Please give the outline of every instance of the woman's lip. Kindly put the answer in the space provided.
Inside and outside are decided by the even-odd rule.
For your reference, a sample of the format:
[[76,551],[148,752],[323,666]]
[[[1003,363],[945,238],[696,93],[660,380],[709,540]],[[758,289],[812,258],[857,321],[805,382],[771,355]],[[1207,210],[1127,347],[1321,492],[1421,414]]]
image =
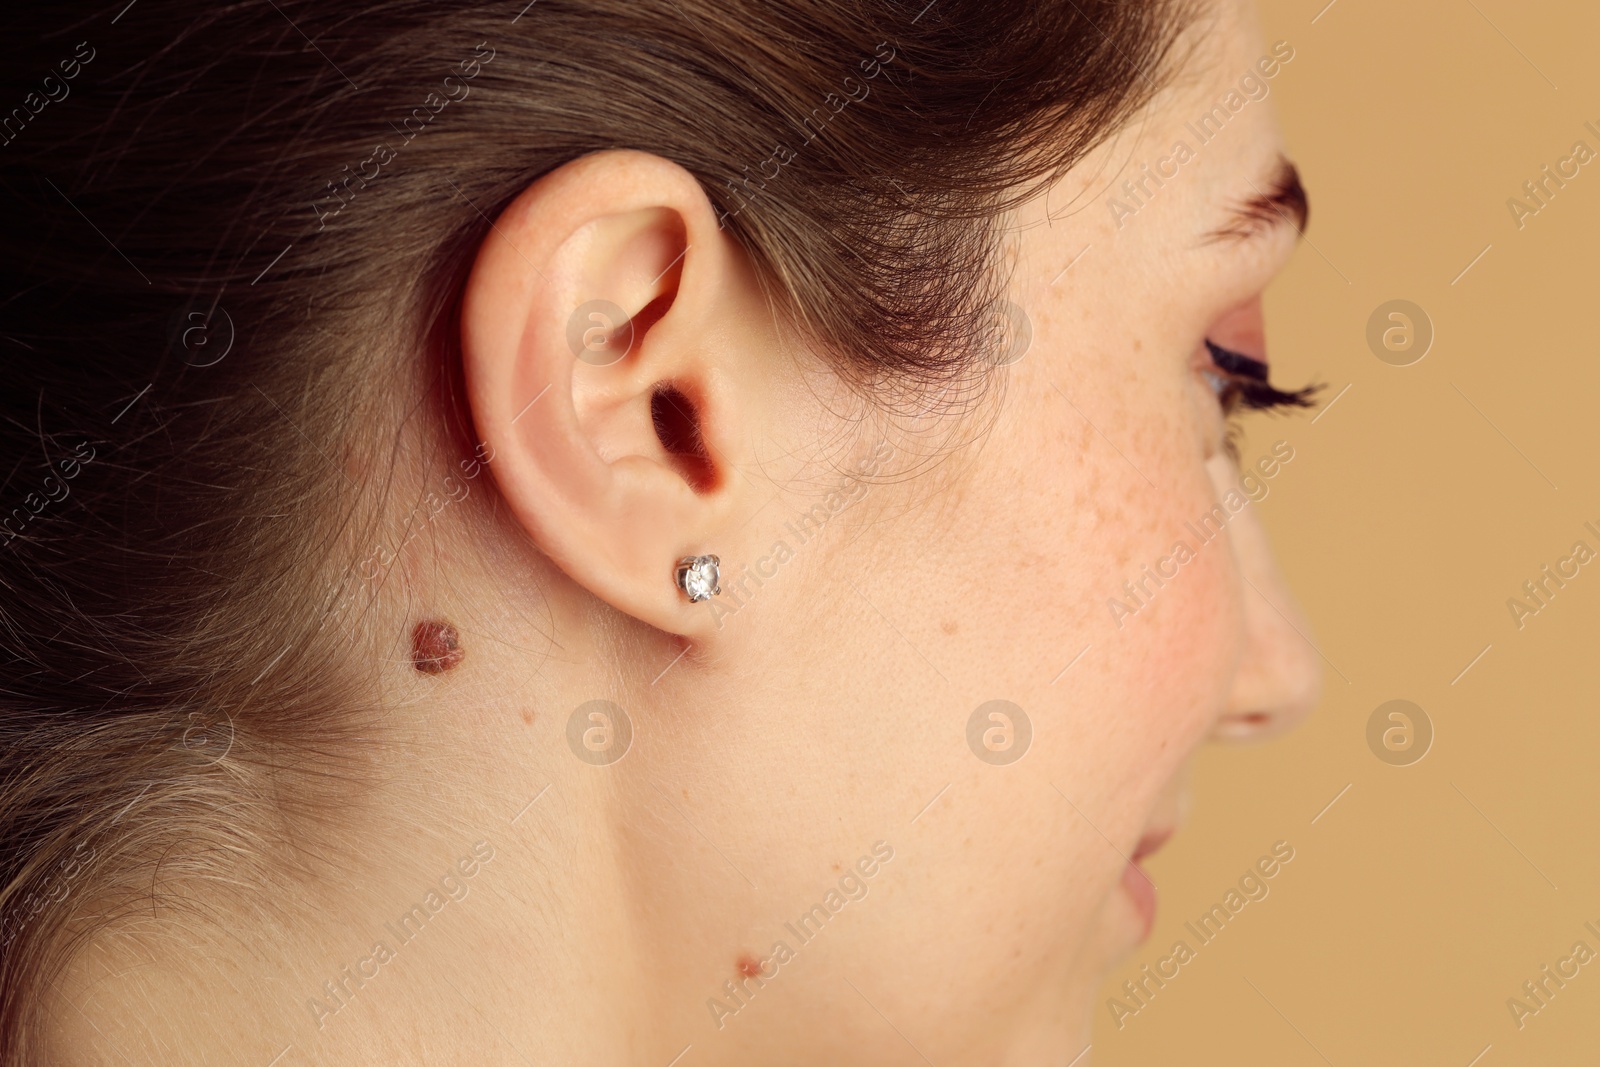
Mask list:
[[1173,833],[1173,829],[1163,829],[1146,834],[1139,842],[1131,858],[1132,862],[1136,864],[1142,859],[1158,850],[1169,840]]
[[1126,863],[1121,879],[1122,887],[1132,902],[1141,924],[1139,938],[1141,942],[1147,939],[1153,927],[1157,905],[1155,887],[1143,870],[1135,862]]
[[1161,848],[1172,835],[1174,830],[1168,828],[1147,833],[1139,842],[1122,874],[1121,885],[1133,903],[1141,922],[1140,942],[1148,937],[1153,927],[1157,905],[1155,885],[1139,865],[1141,860]]

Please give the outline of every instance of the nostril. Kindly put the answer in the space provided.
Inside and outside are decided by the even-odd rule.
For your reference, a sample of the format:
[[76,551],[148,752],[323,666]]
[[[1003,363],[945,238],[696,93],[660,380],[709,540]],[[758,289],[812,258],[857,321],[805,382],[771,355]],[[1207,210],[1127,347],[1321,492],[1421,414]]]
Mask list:
[[1214,727],[1213,736],[1215,740],[1227,742],[1251,742],[1270,737],[1283,725],[1277,716],[1264,711],[1230,713],[1223,715]]

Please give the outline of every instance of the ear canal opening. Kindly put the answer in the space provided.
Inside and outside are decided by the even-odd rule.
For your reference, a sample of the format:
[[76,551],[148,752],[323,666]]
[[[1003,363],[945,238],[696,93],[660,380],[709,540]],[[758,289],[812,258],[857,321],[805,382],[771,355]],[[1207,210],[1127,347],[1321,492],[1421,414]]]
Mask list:
[[697,409],[685,393],[670,382],[655,387],[651,397],[651,415],[656,434],[676,470],[696,492],[706,492],[715,487],[716,473],[701,433]]

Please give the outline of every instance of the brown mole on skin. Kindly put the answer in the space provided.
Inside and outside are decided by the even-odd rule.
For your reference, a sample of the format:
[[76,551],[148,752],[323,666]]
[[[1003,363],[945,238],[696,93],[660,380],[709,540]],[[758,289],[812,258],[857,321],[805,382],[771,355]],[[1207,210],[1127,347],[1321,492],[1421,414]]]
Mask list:
[[460,645],[458,632],[454,626],[444,620],[424,620],[417,623],[412,632],[412,665],[420,672],[428,674],[440,674],[457,666],[464,656],[464,650]]

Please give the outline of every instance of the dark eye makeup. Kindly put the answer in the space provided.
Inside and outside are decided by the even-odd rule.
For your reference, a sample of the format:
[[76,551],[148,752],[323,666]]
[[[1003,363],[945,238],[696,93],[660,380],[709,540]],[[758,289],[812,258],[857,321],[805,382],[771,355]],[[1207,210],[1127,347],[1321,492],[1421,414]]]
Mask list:
[[1207,372],[1207,376],[1216,392],[1224,413],[1230,415],[1240,408],[1251,410],[1268,410],[1312,407],[1315,395],[1323,386],[1315,384],[1292,391],[1282,391],[1269,383],[1267,364],[1216,344],[1208,339],[1204,342],[1219,373]]

